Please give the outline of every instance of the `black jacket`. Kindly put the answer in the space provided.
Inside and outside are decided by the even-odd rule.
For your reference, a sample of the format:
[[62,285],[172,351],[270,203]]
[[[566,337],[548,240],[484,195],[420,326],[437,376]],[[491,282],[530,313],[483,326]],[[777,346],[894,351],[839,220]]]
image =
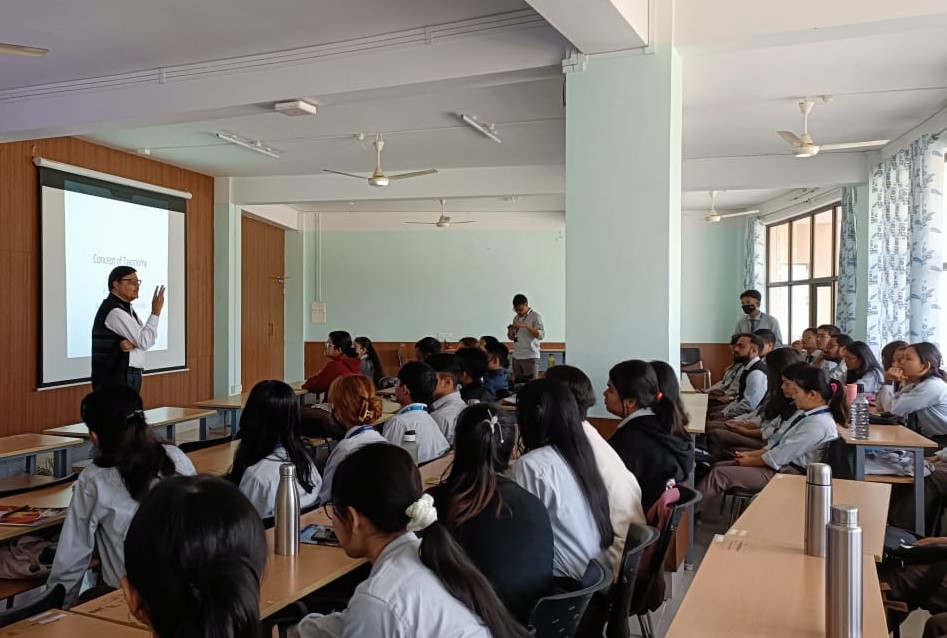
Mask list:
[[627,468],[636,476],[642,490],[642,504],[645,513],[664,491],[667,481],[672,478],[679,483],[683,482],[692,471],[694,460],[694,449],[692,441],[671,434],[656,415],[644,415],[628,422],[616,431],[608,441],[623,460]]
[[119,308],[131,315],[131,307],[129,303],[124,301],[111,293],[101,304],[93,321],[92,334],[91,369],[91,379],[93,390],[112,384],[125,385],[129,362],[129,353],[121,351],[120,344],[124,337],[107,328],[105,324],[106,318],[113,309]]

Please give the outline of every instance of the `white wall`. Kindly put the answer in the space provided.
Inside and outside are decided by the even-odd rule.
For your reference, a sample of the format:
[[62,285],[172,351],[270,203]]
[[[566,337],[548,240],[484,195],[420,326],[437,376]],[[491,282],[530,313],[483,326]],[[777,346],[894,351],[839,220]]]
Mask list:
[[743,219],[726,220],[713,224],[705,222],[702,217],[698,218],[684,216],[682,223],[682,297],[681,342],[686,343],[728,343],[740,313],[739,294],[743,291],[745,252],[745,223]]

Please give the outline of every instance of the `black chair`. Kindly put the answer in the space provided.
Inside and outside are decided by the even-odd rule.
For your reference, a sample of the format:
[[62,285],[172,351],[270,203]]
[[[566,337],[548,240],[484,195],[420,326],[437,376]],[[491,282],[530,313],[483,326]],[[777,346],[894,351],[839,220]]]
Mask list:
[[49,610],[59,608],[63,605],[65,594],[65,588],[63,584],[58,584],[50,588],[39,598],[27,604],[0,612],[0,627],[5,627]]
[[220,445],[232,443],[231,437],[216,437],[194,441],[181,442],[177,446],[181,451],[187,454],[196,451]]
[[577,635],[578,626],[593,595],[607,587],[611,581],[611,574],[609,569],[595,558],[588,565],[578,590],[544,597],[538,600],[530,614],[528,625],[538,638],[571,638]]
[[619,569],[618,579],[611,591],[606,634],[607,638],[629,638],[630,634],[628,619],[638,574],[638,570],[644,550],[658,540],[659,536],[658,530],[650,526],[630,524]]
[[698,376],[702,377],[701,389],[707,389],[712,385],[711,374],[710,370],[704,368],[701,351],[700,348],[684,347],[680,347],[680,357],[681,371],[691,376]]

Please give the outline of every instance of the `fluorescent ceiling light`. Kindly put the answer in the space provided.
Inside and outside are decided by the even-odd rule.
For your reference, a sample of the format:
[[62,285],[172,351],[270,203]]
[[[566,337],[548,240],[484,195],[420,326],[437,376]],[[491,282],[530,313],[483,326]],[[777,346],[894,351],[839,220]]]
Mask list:
[[281,158],[277,151],[258,140],[254,141],[246,139],[231,133],[223,131],[216,134],[218,138],[224,141],[241,146],[248,149],[268,156],[277,159]]
[[476,116],[471,116],[461,113],[459,116],[461,120],[469,126],[488,138],[497,143],[502,143],[502,140],[497,136],[494,124],[483,125],[478,121]]

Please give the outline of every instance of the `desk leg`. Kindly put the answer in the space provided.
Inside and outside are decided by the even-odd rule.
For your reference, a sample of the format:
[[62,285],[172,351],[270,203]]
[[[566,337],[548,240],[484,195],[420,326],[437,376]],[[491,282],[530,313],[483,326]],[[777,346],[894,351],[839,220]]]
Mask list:
[[231,439],[236,441],[239,431],[239,423],[242,412],[242,409],[236,409],[231,411]]
[[207,431],[207,426],[206,417],[199,418],[199,434],[200,440],[207,440],[208,436]]
[[865,446],[859,445],[855,445],[855,468],[854,467],[855,480],[861,481],[865,481],[865,457],[866,451]]
[[53,469],[54,477],[59,478],[66,476],[67,470],[67,464],[68,460],[67,455],[67,449],[63,448],[64,449],[55,450],[53,453],[54,468]]
[[[683,566],[685,571],[692,571],[694,568],[693,554],[694,550],[695,521],[696,509],[694,505],[690,505],[688,513],[689,537],[688,549]],[[690,487],[696,490],[696,455],[695,453],[689,478]],[[691,435],[693,445],[696,451],[696,434]]]
[[175,444],[175,424],[170,424],[165,427],[166,441],[171,444]]
[[25,457],[25,472],[28,474],[35,474],[37,469],[37,462],[36,455],[32,454]]
[[914,480],[913,484],[914,488],[915,514],[915,530],[918,535],[926,537],[925,522],[924,493],[924,450],[920,448],[907,448],[914,453]]

